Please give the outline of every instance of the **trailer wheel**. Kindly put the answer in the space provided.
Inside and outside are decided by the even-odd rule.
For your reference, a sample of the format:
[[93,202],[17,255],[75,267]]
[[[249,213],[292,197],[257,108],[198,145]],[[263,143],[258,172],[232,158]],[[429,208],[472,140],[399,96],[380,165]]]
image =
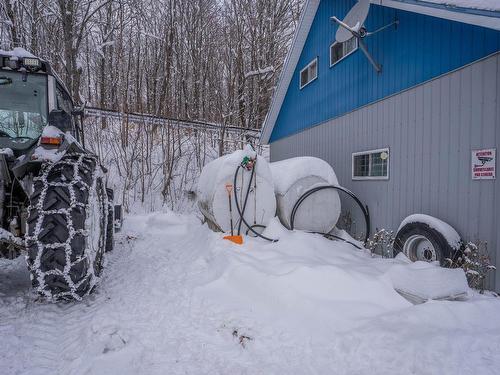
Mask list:
[[402,252],[412,261],[424,261],[429,262],[438,261],[442,267],[450,264],[446,259],[452,259],[456,250],[451,247],[444,235],[437,230],[422,222],[409,222],[399,229],[394,242],[394,254]]
[[98,280],[101,273],[106,241],[107,207],[107,198],[103,178],[104,174],[95,156],[84,154],[67,154],[58,162],[45,164],[40,173],[34,180],[33,194],[30,199],[28,222],[28,234],[25,238],[26,246],[28,250],[27,260],[33,287],[39,294],[54,300],[78,300],[92,291]]

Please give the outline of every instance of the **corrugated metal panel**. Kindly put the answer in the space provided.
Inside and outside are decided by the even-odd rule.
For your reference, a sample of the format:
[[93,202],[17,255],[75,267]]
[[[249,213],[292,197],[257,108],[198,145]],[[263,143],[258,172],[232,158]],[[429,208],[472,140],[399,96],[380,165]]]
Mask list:
[[[500,55],[497,54],[444,76],[289,137],[271,143],[271,159],[275,161],[290,157],[307,155],[320,157],[328,161],[334,168],[341,184],[354,191],[370,207],[373,227],[397,229],[402,219],[411,213],[425,213],[441,218],[455,227],[466,240],[487,240],[493,258],[497,259],[500,267],[500,222],[497,214],[500,210],[500,183],[496,181],[471,181],[471,150],[500,146]],[[354,152],[390,147],[390,177],[388,181],[352,181],[351,176],[351,156]],[[500,291],[500,274],[497,270],[496,289]]]
[[[377,61],[383,65],[383,73],[377,74],[361,51],[357,51],[331,68],[329,64],[329,47],[334,41],[337,28],[329,19],[333,15],[343,17],[354,4],[355,0],[323,0],[320,4],[283,102],[271,136],[271,142],[344,114],[355,109],[446,73],[500,50],[500,32],[493,30],[429,16],[380,6],[372,5],[366,25],[370,31],[388,24],[396,18],[400,21],[399,27],[385,30],[366,39],[367,46]],[[319,65],[318,79],[301,90],[299,88],[299,71],[317,56]]]

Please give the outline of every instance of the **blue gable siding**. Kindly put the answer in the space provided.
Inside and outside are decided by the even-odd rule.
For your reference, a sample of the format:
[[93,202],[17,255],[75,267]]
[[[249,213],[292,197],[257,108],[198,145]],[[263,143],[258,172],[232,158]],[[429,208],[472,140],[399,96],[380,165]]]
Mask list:
[[[398,27],[388,29],[365,39],[368,49],[382,66],[382,74],[377,74],[362,52],[358,50],[331,68],[329,64],[329,47],[334,41],[337,28],[329,19],[333,15],[343,17],[356,2],[352,0],[323,0],[320,4],[284,100],[270,139],[271,142],[334,118],[367,104],[378,100],[463,66],[500,50],[500,32],[471,25],[375,5],[371,5],[370,13],[365,24],[368,30],[373,30],[392,22],[396,17],[400,22]],[[299,71],[317,56],[319,65],[318,78],[303,89],[299,89]]]

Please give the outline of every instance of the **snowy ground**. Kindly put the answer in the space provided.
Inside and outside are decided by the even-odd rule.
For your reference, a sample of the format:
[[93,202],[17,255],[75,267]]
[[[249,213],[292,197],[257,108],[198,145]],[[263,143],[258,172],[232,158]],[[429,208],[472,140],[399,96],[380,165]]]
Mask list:
[[474,294],[466,302],[431,302],[413,306],[394,291],[386,273],[400,261],[375,258],[344,243],[328,241],[319,236],[300,233],[281,234],[281,242],[270,244],[253,238],[240,247],[224,241],[201,225],[194,216],[180,216],[170,213],[128,216],[116,250],[108,256],[105,273],[98,291],[81,303],[53,304],[39,301],[31,294],[27,272],[22,259],[12,262],[2,260],[0,264],[0,374],[371,374],[498,374],[500,366],[500,299]]

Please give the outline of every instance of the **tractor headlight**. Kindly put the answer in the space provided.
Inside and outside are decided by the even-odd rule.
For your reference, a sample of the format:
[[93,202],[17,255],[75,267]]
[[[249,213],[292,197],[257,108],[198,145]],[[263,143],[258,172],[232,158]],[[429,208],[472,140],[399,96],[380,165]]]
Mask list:
[[41,61],[37,58],[28,57],[24,57],[22,60],[22,65],[26,68],[30,70],[37,70],[41,68]]

